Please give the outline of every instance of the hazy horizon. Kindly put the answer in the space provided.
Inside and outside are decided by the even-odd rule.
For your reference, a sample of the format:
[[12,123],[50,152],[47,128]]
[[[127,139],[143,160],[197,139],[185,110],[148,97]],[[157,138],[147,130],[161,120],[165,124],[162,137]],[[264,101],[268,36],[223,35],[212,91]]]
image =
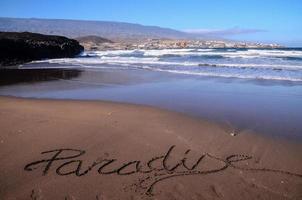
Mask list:
[[265,2],[258,0],[248,3],[233,0],[225,2],[215,1],[202,1],[190,0],[185,3],[166,1],[164,2],[157,0],[151,2],[131,0],[121,1],[117,0],[100,2],[95,0],[83,1],[79,0],[73,1],[69,0],[65,1],[43,1],[31,0],[27,1],[9,0],[4,0],[0,2],[0,17],[25,18],[60,19],[88,20],[101,21],[112,21],[133,23],[151,26],[156,26],[189,32],[200,33],[215,37],[234,40],[269,43],[276,43],[291,47],[297,47],[302,46],[302,26],[300,22],[302,19],[302,3],[297,0],[283,1],[279,0],[275,1],[270,0]]

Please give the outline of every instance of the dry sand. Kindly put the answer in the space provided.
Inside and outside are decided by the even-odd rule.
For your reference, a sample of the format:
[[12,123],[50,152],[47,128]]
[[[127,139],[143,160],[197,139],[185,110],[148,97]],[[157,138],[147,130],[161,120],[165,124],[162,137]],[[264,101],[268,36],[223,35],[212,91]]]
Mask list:
[[100,199],[104,200],[113,199],[272,199],[302,199],[302,143],[270,139],[247,131],[235,136],[230,136],[230,131],[218,124],[172,112],[149,107],[125,104],[91,101],[68,101],[21,99],[0,96],[0,199],[57,199],[80,199],[91,200]]

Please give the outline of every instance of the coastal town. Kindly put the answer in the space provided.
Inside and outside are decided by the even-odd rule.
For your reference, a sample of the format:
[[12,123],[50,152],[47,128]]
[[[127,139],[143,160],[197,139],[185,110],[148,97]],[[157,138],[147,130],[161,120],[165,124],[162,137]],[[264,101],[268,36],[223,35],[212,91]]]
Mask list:
[[146,40],[129,41],[125,41],[121,40],[113,41],[106,40],[105,42],[97,42],[94,40],[90,40],[80,41],[81,45],[83,45],[86,50],[122,50],[145,49],[171,49],[194,48],[282,48],[282,46],[275,44],[254,43],[248,42],[227,41],[221,40],[195,40],[173,39],[144,39]]

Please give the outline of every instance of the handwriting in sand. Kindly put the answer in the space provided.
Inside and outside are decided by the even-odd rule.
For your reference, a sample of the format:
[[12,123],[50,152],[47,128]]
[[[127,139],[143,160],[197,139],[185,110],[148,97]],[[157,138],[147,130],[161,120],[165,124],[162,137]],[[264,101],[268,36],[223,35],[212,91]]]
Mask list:
[[[290,176],[294,176],[302,178],[302,174],[298,174],[275,169],[261,168],[250,168],[239,166],[241,165],[236,163],[252,159],[252,156],[239,154],[235,154],[222,158],[217,157],[208,153],[202,153],[199,157],[188,159],[191,150],[189,149],[184,152],[184,156],[175,163],[171,163],[170,159],[174,149],[175,149],[175,144],[169,148],[167,152],[162,155],[153,157],[145,163],[140,160],[132,160],[124,163],[117,167],[113,167],[113,163],[117,163],[117,159],[109,158],[101,159],[97,159],[84,169],[83,164],[84,160],[79,159],[86,153],[86,151],[77,149],[58,149],[42,152],[43,155],[47,155],[47,158],[27,164],[24,169],[27,171],[37,170],[39,167],[43,169],[42,174],[47,175],[51,170],[55,170],[55,173],[60,176],[74,175],[80,177],[92,172],[102,175],[114,174],[117,175],[124,176],[136,174],[141,174],[145,176],[134,185],[143,190],[145,195],[152,195],[156,184],[165,180],[176,177],[198,175],[205,175],[220,172],[229,168],[244,170],[263,172],[269,172],[286,174]],[[205,169],[206,161],[209,159],[217,163],[209,169]],[[51,167],[56,163],[56,168]]]

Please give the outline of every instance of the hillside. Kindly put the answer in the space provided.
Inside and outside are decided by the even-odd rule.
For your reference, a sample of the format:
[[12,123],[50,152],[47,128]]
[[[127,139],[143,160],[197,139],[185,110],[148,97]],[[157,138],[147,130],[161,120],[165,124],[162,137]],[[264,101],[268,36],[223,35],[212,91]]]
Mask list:
[[113,41],[107,39],[102,37],[91,35],[90,36],[86,36],[74,38],[81,43],[87,43],[89,42],[97,44],[106,43],[113,43]]
[[74,38],[81,37],[89,35],[93,35],[102,37],[110,39],[121,38],[133,38],[137,39],[152,38],[187,38],[191,36],[190,34],[175,30],[167,28],[163,28],[155,26],[146,26],[138,24],[126,23],[120,22],[98,21],[71,20],[55,19],[40,19],[32,18],[28,19],[14,18],[0,18],[0,31],[15,32],[23,32],[25,31],[38,33],[54,35],[60,35]]

